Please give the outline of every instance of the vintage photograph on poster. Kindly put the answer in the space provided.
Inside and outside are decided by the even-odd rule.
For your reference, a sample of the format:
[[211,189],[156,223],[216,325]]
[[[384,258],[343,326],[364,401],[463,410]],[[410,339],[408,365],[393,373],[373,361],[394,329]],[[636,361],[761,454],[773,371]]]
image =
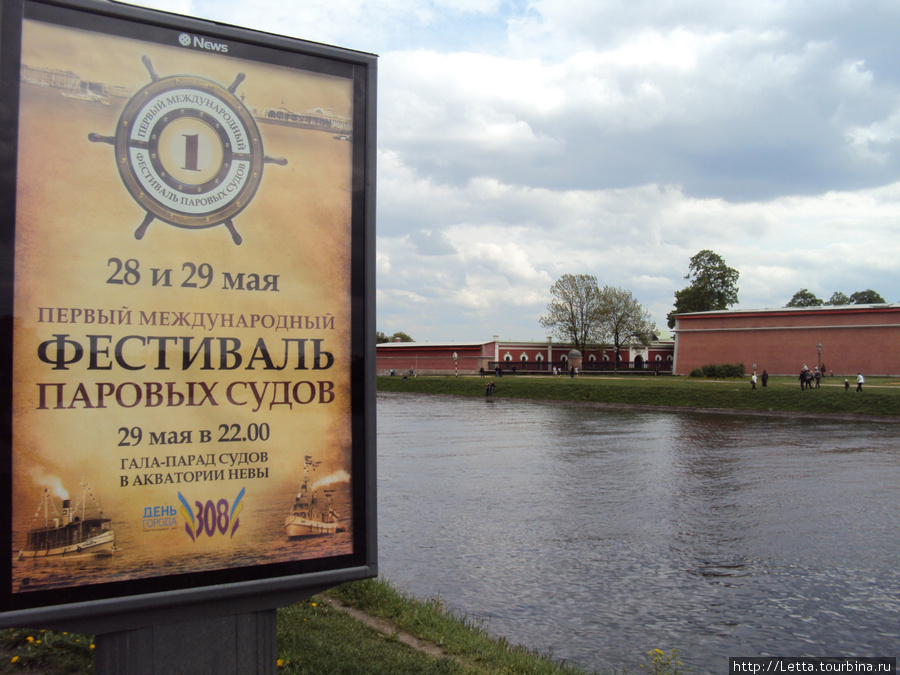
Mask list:
[[266,50],[160,28],[143,40],[111,19],[68,21],[66,11],[27,4],[21,32],[16,185],[12,400],[11,595],[181,575],[202,575],[239,568],[336,559],[355,554],[355,480],[351,366],[354,323],[352,288],[354,133],[353,69],[308,56],[299,67],[287,57],[258,55]]

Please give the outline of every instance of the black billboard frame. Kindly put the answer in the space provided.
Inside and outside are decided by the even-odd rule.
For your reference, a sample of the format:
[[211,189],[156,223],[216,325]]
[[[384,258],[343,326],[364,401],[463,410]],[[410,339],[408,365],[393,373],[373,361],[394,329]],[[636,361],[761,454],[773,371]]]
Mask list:
[[351,205],[351,348],[352,470],[355,477],[352,496],[354,529],[353,554],[339,556],[147,578],[13,595],[11,554],[0,560],[0,627],[37,626],[100,633],[142,628],[170,620],[174,611],[181,619],[256,612],[283,606],[343,582],[377,576],[375,380],[375,198],[377,57],[371,54],[103,0],[3,0],[0,9],[0,260],[0,402],[0,551],[13,552],[12,511],[13,394],[12,389],[17,146],[22,26],[26,17],[60,22],[75,21],[75,26],[148,41],[148,31],[158,35],[196,34],[240,47],[230,56],[324,72],[336,72],[352,78],[354,107],[353,171]]

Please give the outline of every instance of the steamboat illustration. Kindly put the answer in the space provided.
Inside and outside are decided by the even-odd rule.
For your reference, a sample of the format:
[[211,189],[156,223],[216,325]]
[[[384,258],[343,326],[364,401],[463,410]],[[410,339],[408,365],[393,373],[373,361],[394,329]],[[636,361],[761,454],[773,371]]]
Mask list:
[[[111,519],[103,515],[102,509],[86,483],[81,481],[81,495],[76,499],[63,499],[60,513],[47,488],[45,489],[27,535],[25,547],[18,554],[19,559],[74,555],[111,555],[117,550],[115,533],[111,526]],[[94,504],[89,510],[86,503],[89,496]],[[42,524],[34,525],[42,519]]]
[[292,539],[305,537],[334,534],[345,530],[340,524],[340,517],[332,507],[332,495],[334,491],[325,489],[319,490],[313,489],[310,484],[310,468],[314,471],[320,462],[313,462],[311,456],[305,456],[304,471],[301,486],[289,513],[284,522],[284,527],[287,537]]

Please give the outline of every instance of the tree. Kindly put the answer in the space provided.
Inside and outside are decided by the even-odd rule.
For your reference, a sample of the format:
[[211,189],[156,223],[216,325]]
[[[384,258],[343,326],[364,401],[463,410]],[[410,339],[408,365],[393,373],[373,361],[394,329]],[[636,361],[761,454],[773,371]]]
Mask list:
[[565,274],[556,281],[550,289],[552,299],[547,307],[547,314],[540,317],[539,321],[542,327],[550,329],[551,334],[563,341],[571,343],[583,354],[587,344],[597,342],[602,315],[600,311],[600,293],[595,276],[581,274],[577,275]]
[[599,291],[599,303],[601,314],[601,335],[613,344],[616,357],[616,369],[618,364],[618,357],[621,346],[629,344],[647,346],[654,341],[655,326],[650,318],[650,313],[644,309],[637,300],[633,297],[631,292],[624,289],[608,286]]
[[740,274],[738,271],[726,265],[722,257],[710,250],[702,250],[690,259],[689,274],[684,277],[690,280],[689,286],[675,293],[675,309],[667,316],[669,328],[675,327],[675,315],[680,313],[722,310],[738,302],[738,288],[736,284]]
[[389,337],[389,342],[414,342],[414,339],[410,336],[402,331],[398,331],[393,334]]
[[795,294],[785,306],[786,307],[802,307],[821,306],[824,304],[822,300],[814,295],[812,292],[805,288],[803,288]]
[[863,291],[858,291],[849,296],[841,292],[835,291],[829,300],[826,304],[831,305],[869,304],[883,304],[887,301],[878,293],[870,289]]
[[853,293],[850,297],[851,304],[882,304],[886,302],[884,298],[879,294],[871,289],[866,290]]
[[414,342],[414,340],[407,334],[403,332],[396,332],[390,336],[388,336],[381,331],[376,331],[376,344],[379,344],[391,342]]

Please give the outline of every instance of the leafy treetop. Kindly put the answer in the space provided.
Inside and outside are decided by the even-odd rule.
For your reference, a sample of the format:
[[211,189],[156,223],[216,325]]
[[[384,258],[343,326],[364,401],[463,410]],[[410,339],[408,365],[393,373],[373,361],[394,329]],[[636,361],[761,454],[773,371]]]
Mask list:
[[785,306],[786,307],[802,307],[821,306],[824,304],[822,300],[809,290],[805,288],[797,292]]
[[655,338],[656,328],[650,317],[650,313],[643,308],[637,300],[633,297],[631,292],[617,287],[605,286],[600,292],[600,303],[602,318],[600,327],[602,337],[613,344],[617,356],[621,347],[626,345],[649,346]]
[[851,294],[850,299],[852,304],[882,304],[886,302],[884,298],[879,294],[871,289],[866,289],[868,290],[861,291]]
[[736,269],[729,267],[721,256],[710,250],[702,250],[690,259],[689,272],[684,278],[691,281],[686,288],[675,292],[675,308],[667,316],[669,328],[675,327],[675,315],[681,313],[723,310],[738,302],[738,292],[737,281],[740,275]]
[[381,331],[376,331],[376,344],[380,344],[390,342],[415,342],[408,334],[399,331],[389,336]]
[[791,307],[832,306],[858,304],[881,304],[886,302],[884,298],[878,293],[870,289],[856,292],[849,296],[839,291],[834,292],[828,301],[824,302],[808,289],[804,288],[797,292],[784,307]]
[[597,342],[600,335],[599,331],[601,318],[599,290],[595,276],[584,274],[564,274],[549,288],[552,298],[547,307],[547,313],[539,318],[540,325],[550,330],[553,336],[570,343],[583,353],[587,344]]

